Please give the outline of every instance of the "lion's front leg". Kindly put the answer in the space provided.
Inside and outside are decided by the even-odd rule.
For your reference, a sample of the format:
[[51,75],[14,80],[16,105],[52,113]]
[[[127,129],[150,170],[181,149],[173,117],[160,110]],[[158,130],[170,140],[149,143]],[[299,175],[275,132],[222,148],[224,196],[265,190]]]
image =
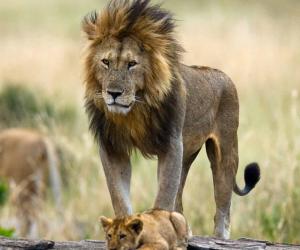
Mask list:
[[159,183],[158,191],[155,202],[154,207],[167,210],[172,211],[174,210],[176,197],[178,190],[182,168],[182,161],[183,149],[182,136],[176,138],[172,138],[170,143],[170,147],[167,153],[158,157],[158,185]]
[[117,160],[113,157],[109,157],[104,149],[100,148],[100,155],[104,171],[106,178],[106,180],[110,194],[114,211],[116,216],[121,216],[128,215],[132,214],[132,209],[130,199],[130,190],[131,170],[131,166],[129,157],[126,159],[121,160]]

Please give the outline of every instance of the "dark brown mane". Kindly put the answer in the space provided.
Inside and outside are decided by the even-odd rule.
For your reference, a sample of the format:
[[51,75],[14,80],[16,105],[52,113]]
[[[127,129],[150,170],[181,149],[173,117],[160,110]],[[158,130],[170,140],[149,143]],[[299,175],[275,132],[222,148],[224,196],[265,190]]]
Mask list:
[[144,46],[155,51],[160,50],[160,46],[166,47],[173,50],[178,57],[183,50],[174,37],[174,32],[175,24],[173,16],[170,12],[163,9],[158,5],[150,5],[150,0],[135,0],[131,1],[127,0],[112,0],[101,13],[93,12],[85,16],[82,24],[84,30],[87,34],[89,39],[100,41],[109,36],[115,37],[121,39],[127,36],[135,36],[142,42]]
[[[170,92],[160,108],[146,107],[140,110],[134,110],[125,117],[118,117],[119,120],[115,121],[111,119],[108,119],[106,113],[100,110],[96,106],[92,100],[86,99],[85,107],[89,117],[90,123],[90,129],[93,133],[97,142],[101,143],[105,148],[109,154],[117,158],[124,158],[131,154],[131,153],[134,148],[138,148],[145,157],[150,158],[154,155],[162,154],[166,152],[169,146],[170,138],[174,133],[174,128],[177,128],[176,124],[179,124],[175,114],[184,108],[177,96],[181,96],[180,90],[177,85],[172,92]],[[133,131],[137,136],[132,136]],[[129,123],[125,123],[127,119]]]
[[[179,61],[183,50],[175,38],[174,30],[175,26],[174,20],[171,13],[163,9],[158,5],[150,5],[150,0],[112,0],[104,10],[100,13],[93,12],[85,17],[83,21],[83,29],[87,35],[90,41],[85,62],[86,74],[85,78],[86,86],[86,110],[89,116],[90,122],[90,128],[94,133],[96,138],[110,153],[120,157],[124,157],[130,153],[132,149],[138,147],[145,156],[155,155],[159,152],[164,152],[168,147],[170,137],[173,133],[172,129],[177,126],[171,125],[176,122],[176,111],[181,108],[178,100],[182,95],[183,88],[180,76],[178,72]],[[115,115],[109,114],[104,107],[99,109],[99,105],[95,105],[93,97],[99,85],[95,77],[95,73],[96,69],[93,65],[93,59],[97,45],[108,37],[114,37],[121,41],[125,37],[131,37],[138,41],[141,46],[149,55],[151,63],[151,67],[145,75],[145,88],[142,94],[146,105],[140,105],[136,107],[126,116]]]

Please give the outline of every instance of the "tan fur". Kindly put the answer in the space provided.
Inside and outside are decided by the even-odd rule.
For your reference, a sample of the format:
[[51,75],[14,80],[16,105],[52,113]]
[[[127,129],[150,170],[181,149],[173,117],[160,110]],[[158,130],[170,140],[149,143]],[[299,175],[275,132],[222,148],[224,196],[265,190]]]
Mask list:
[[[137,149],[146,157],[158,156],[158,190],[154,205],[154,208],[183,212],[182,198],[183,190],[190,167],[204,144],[210,161],[213,174],[216,206],[215,225],[215,236],[229,239],[230,211],[232,191],[245,196],[259,180],[259,168],[257,164],[251,164],[246,168],[245,175],[246,186],[243,190],[239,189],[235,181],[238,165],[238,148],[237,131],[239,123],[239,103],[236,89],[230,78],[221,71],[207,67],[187,66],[180,62],[182,50],[174,35],[174,21],[171,14],[157,6],[151,6],[149,0],[113,0],[102,12],[89,15],[83,20],[83,30],[89,40],[85,60],[86,109],[90,120],[90,128],[99,144],[100,155],[116,216],[131,214],[130,191],[131,166],[130,157],[132,150]],[[131,68],[131,62],[138,62]]]
[[153,210],[145,213],[124,217],[122,218],[110,219],[103,217],[99,218],[106,234],[107,244],[107,249],[124,250],[136,249],[167,250],[173,250],[186,249],[189,236],[189,233],[187,223],[184,217],[180,213],[161,210]]
[[[56,189],[56,201],[60,202],[60,180],[56,169],[57,159],[51,143],[46,137],[36,132],[23,129],[10,129],[0,132],[0,177],[6,179],[15,186],[12,199],[13,204],[17,210],[17,215],[21,225],[20,228],[20,236],[29,236],[31,232],[30,231],[37,218],[37,214],[40,209],[39,206],[40,202],[44,197],[49,174],[52,175],[53,184],[58,185],[53,189]],[[51,166],[53,169],[49,170]]]

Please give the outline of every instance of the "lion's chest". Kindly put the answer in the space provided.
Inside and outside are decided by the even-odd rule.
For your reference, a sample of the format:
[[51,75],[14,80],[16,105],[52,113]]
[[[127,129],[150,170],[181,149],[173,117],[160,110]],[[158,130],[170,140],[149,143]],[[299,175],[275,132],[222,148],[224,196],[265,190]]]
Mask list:
[[115,136],[120,139],[119,143],[121,143],[127,150],[125,151],[131,151],[132,149],[136,149],[140,150],[143,155],[147,157],[150,157],[154,155],[157,155],[165,150],[169,141],[169,135],[164,126],[160,124],[153,116],[152,119],[129,119],[123,123],[116,124],[115,131]]
[[122,128],[117,130],[123,133],[124,133],[123,141],[127,146],[132,148],[139,149],[143,155],[150,155],[157,154],[155,147],[156,136],[154,133],[151,137],[150,132],[152,130],[148,125],[140,121],[139,123],[138,120],[135,124],[131,123],[132,122],[123,125]]

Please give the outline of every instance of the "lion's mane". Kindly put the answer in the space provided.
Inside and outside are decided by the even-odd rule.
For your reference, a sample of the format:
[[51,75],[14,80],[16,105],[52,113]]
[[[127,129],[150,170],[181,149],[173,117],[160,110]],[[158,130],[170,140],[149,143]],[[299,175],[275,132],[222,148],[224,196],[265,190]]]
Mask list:
[[[85,61],[86,110],[90,120],[90,128],[99,142],[104,145],[107,150],[116,157],[128,156],[133,147],[138,147],[146,157],[167,150],[170,137],[175,127],[171,123],[176,122],[175,114],[180,105],[178,96],[183,96],[184,90],[178,69],[182,48],[175,38],[174,33],[175,24],[171,13],[163,9],[158,5],[150,5],[150,0],[112,0],[101,13],[93,12],[89,14],[84,18],[82,26],[89,40]],[[145,74],[145,87],[143,94],[144,105],[136,105],[130,113],[126,116],[111,114],[105,109],[105,105],[99,108],[94,102],[94,96],[99,89],[99,84],[96,79],[96,67],[93,58],[100,43],[109,36],[121,40],[125,37],[130,37],[137,41],[140,47],[148,53],[151,67]]]

